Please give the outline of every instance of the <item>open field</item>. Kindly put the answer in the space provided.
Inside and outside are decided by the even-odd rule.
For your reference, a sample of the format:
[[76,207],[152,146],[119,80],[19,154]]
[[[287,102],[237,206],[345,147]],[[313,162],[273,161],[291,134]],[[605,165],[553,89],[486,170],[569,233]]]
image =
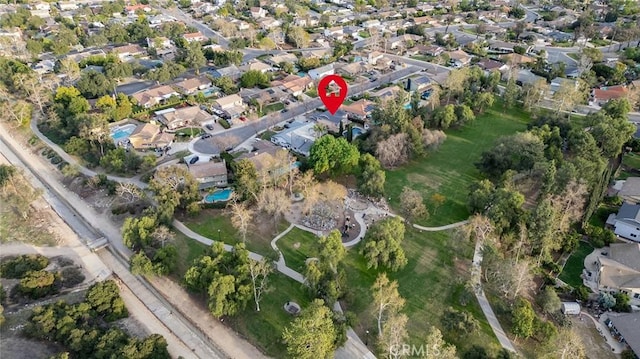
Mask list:
[[277,245],[283,254],[284,255],[287,266],[299,272],[303,273],[305,268],[305,261],[309,255],[316,252],[316,245],[318,241],[318,237],[312,233],[296,228],[294,228],[283,237],[278,240]]
[[590,254],[594,249],[592,245],[581,240],[577,249],[571,254],[558,278],[564,282],[574,287],[578,287],[583,284],[580,276],[584,267],[584,260],[588,254]]
[[447,131],[447,138],[438,151],[416,160],[399,169],[387,172],[385,191],[393,207],[398,209],[400,193],[405,185],[421,192],[429,209],[429,199],[433,194],[438,193],[446,197],[446,202],[434,212],[431,208],[429,218],[425,220],[418,220],[419,224],[437,226],[453,223],[467,218],[469,213],[466,206],[469,186],[481,176],[474,164],[480,159],[482,152],[491,148],[497,138],[525,130],[530,117],[521,110],[513,109],[504,112],[501,104],[498,104],[478,117],[474,123],[455,129]]

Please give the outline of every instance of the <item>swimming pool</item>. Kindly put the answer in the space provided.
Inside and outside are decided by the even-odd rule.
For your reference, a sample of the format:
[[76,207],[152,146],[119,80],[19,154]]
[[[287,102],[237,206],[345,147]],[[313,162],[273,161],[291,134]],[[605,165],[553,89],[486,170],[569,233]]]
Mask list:
[[[355,138],[365,132],[364,131],[362,128],[358,127],[353,127],[352,130],[352,138]],[[347,136],[347,131],[343,131],[342,136],[346,138]]]
[[126,140],[135,129],[137,125],[131,124],[126,124],[128,125],[123,125],[123,126],[112,129],[111,136],[115,144],[116,143]]
[[404,109],[407,109],[408,110],[412,108],[412,107],[411,103],[408,103],[404,105]]
[[204,201],[207,203],[219,202],[228,201],[230,198],[233,191],[232,189],[224,189],[222,190],[217,190],[214,192],[205,196]]

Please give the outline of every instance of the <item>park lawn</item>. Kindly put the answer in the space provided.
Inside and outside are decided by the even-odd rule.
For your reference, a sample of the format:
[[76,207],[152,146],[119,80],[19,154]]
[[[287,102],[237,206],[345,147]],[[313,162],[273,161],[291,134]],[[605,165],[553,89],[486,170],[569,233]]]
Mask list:
[[[480,330],[474,333],[463,334],[443,332],[445,339],[459,347],[459,355],[474,345],[484,346],[490,353],[499,350],[498,343],[475,298],[471,293],[466,306],[460,304],[464,286],[469,277],[469,268],[473,253],[473,244],[467,241],[461,242],[453,238],[450,232],[422,232],[408,227],[403,245],[408,261],[407,266],[398,272],[388,274],[390,279],[398,281],[400,294],[406,301],[404,312],[409,318],[407,329],[410,336],[410,342],[418,345],[423,342],[430,327],[435,325],[442,330],[440,320],[446,308],[451,306],[459,310],[469,311],[480,323]],[[367,268],[366,262],[360,252],[361,244],[348,250],[345,262],[345,269],[347,276],[347,293],[341,302],[344,310],[355,313],[358,319],[353,327],[363,341],[374,343],[374,336],[377,330],[375,319],[371,313],[373,298],[371,292],[371,286],[382,269]],[[308,243],[313,237],[312,233],[293,233],[278,240],[278,248],[282,251],[288,266],[295,269],[294,265],[304,265],[304,259],[317,256],[316,248]],[[301,246],[296,250],[292,248],[294,242],[300,242]]]
[[[227,213],[220,210],[214,210],[210,209],[201,211],[199,215],[192,217],[184,218],[183,223],[189,228],[195,232],[208,238],[214,240],[219,240],[227,244],[232,245],[243,242],[241,236],[233,226]],[[275,254],[270,245],[270,241],[279,233],[283,231],[288,227],[288,223],[283,219],[277,224],[277,234],[272,220],[266,223],[264,218],[260,218],[262,221],[255,221],[254,225],[250,226],[247,235],[246,246],[248,250],[266,256],[272,256]],[[256,219],[265,216],[256,215]]]
[[639,155],[635,153],[628,153],[623,156],[623,164],[626,166],[631,168],[640,170],[640,155]]
[[[278,240],[277,245],[278,249],[282,252],[288,267],[301,273],[304,273],[305,267],[305,262],[309,255],[316,252],[316,246],[318,242],[318,237],[313,233],[294,227],[290,232]],[[300,244],[299,248],[294,248],[296,243]]]
[[[472,293],[464,307],[459,303],[464,286],[470,275],[468,267],[471,263],[473,252],[473,245],[469,242],[461,242],[451,236],[450,232],[422,232],[408,227],[403,245],[408,261],[407,266],[398,272],[388,273],[389,279],[398,281],[400,294],[406,301],[404,312],[409,318],[407,328],[410,342],[418,345],[423,342],[431,326],[440,328],[446,340],[456,346],[460,355],[474,345],[484,346],[490,353],[499,350],[498,342]],[[361,245],[349,251],[347,262],[348,294],[345,300],[345,308],[358,314],[359,323],[354,328],[361,338],[365,338],[367,329],[371,334],[377,331],[375,318],[371,314],[373,298],[370,289],[380,270],[367,269],[365,260],[358,252]],[[480,330],[474,333],[449,333],[443,330],[440,320],[445,310],[449,306],[470,312],[480,322]]]
[[204,254],[205,250],[209,247],[193,239],[189,238],[180,232],[174,231],[175,239],[173,243],[176,247],[178,255],[175,274],[178,279],[181,280],[186,272],[197,258]]
[[[393,208],[399,209],[399,198],[403,187],[407,186],[421,192],[429,210],[430,214],[429,219],[418,219],[417,222],[424,225],[445,225],[466,219],[469,214],[467,208],[467,201],[470,185],[481,177],[475,165],[484,151],[490,149],[498,138],[525,130],[530,118],[522,109],[511,109],[503,111],[502,106],[499,102],[475,120],[472,124],[466,125],[459,129],[446,130],[447,138],[439,150],[424,157],[417,159],[398,169],[386,172],[385,192]],[[430,207],[430,198],[435,192],[445,196],[446,200],[443,205],[435,210]]]
[[282,333],[284,329],[294,318],[284,310],[285,302],[292,301],[300,305],[303,309],[307,307],[311,299],[307,290],[299,283],[275,271],[270,278],[271,291],[264,294],[260,303],[261,311],[256,313],[253,299],[248,304],[244,311],[233,317],[227,318],[230,326],[271,357],[278,358],[286,358],[286,347],[282,341]]
[[594,251],[594,247],[588,243],[581,240],[577,249],[571,254],[558,278],[564,282],[576,288],[583,284],[581,277],[580,277],[584,268],[584,261],[585,257]]

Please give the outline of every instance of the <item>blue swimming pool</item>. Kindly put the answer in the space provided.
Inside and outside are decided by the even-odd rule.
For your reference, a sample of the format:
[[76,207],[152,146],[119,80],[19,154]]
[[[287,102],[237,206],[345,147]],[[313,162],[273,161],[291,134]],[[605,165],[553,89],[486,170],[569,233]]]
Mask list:
[[[352,130],[352,138],[355,138],[365,132],[364,131],[362,128],[358,127],[353,127]],[[346,138],[347,136],[347,131],[343,131],[342,136]]]
[[221,202],[228,201],[230,198],[233,191],[232,189],[224,189],[222,190],[218,190],[212,193],[205,196],[204,200],[206,203]]
[[121,141],[126,140],[134,130],[135,130],[136,126],[132,124],[128,124],[113,130],[115,131],[111,132],[111,136],[114,142],[117,143]]
[[404,109],[407,109],[408,110],[412,108],[412,107],[411,103],[408,103],[404,105]]

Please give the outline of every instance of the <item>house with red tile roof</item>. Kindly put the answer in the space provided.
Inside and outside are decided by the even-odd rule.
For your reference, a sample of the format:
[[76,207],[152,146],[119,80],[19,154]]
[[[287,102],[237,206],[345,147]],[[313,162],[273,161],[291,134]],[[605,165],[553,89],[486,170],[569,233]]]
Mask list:
[[626,98],[629,93],[629,89],[624,85],[617,85],[615,86],[611,86],[598,88],[594,88],[591,93],[591,102],[596,105],[600,106],[608,102],[609,100],[616,99]]

